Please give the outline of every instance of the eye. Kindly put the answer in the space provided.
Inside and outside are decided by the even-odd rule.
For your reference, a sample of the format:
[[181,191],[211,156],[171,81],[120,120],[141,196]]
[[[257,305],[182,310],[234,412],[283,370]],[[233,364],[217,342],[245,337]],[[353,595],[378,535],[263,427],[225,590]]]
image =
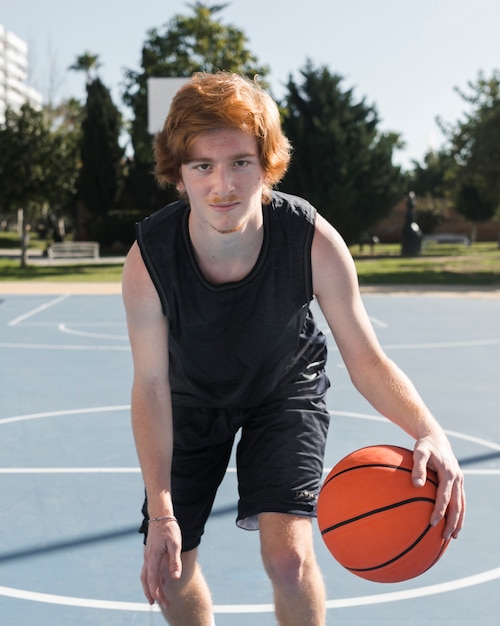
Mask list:
[[249,161],[245,160],[241,159],[243,160],[239,160],[235,161],[234,165],[238,167],[244,167],[248,165],[249,163]]
[[199,163],[194,165],[194,169],[201,171],[206,171],[210,168],[210,164],[206,163]]

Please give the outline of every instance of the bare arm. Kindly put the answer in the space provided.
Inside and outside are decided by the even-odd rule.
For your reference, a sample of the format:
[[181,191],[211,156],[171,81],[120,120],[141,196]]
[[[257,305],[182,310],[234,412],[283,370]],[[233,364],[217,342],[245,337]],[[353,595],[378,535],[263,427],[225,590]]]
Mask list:
[[465,509],[465,500],[462,474],[445,433],[427,407],[409,379],[383,351],[377,339],[361,299],[355,267],[348,249],[336,231],[322,217],[318,216],[312,252],[313,280],[315,295],[328,323],[352,381],[357,390],[369,401],[376,410],[402,428],[415,439],[413,479],[415,485],[424,484],[427,465],[438,473],[439,483],[438,495],[431,522],[435,524],[447,513],[445,537],[457,536],[462,526]]
[[[171,396],[168,375],[168,323],[162,311],[158,295],[145,266],[138,247],[135,243],[127,256],[123,274],[122,289],[134,369],[131,409],[133,433],[148,498],[148,511],[151,518],[174,515],[170,485],[173,441]],[[167,603],[164,593],[164,585],[167,575],[173,578],[179,578],[181,573],[180,551],[181,539],[177,524],[170,522],[154,522],[150,524],[141,579],[146,596],[151,604],[156,600],[165,607]]]

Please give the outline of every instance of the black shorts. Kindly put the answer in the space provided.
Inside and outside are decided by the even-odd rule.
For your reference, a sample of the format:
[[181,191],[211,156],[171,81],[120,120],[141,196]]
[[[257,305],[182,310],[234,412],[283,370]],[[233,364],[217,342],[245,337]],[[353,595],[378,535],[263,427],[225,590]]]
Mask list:
[[[236,453],[239,495],[237,525],[248,530],[258,529],[258,514],[266,512],[284,513],[312,517],[316,515],[316,502],[322,479],[324,453],[329,422],[329,416],[324,397],[330,382],[322,371],[314,380],[295,382],[280,390],[280,398],[259,407],[250,409],[226,409],[174,407],[174,450],[172,470],[172,493],[175,515],[179,522],[183,539],[182,551],[192,550],[199,544],[219,486],[226,472],[236,435],[241,431]],[[143,506],[144,521],[139,531],[147,535],[147,500]]]

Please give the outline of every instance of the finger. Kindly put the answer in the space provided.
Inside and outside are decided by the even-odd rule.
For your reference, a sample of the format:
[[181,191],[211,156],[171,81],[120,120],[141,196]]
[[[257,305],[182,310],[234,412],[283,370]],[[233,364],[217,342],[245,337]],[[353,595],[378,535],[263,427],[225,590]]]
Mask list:
[[[169,604],[166,593],[166,578],[161,573],[160,580],[157,592],[157,602],[162,608],[167,609]],[[162,572],[167,570],[168,566],[164,557],[162,565]]]
[[140,578],[143,589],[144,594],[150,605],[154,604],[155,600],[151,592],[149,587],[148,580],[146,564],[144,564],[142,568]]
[[[430,520],[431,526],[435,526],[443,519],[448,509],[448,517],[446,527],[447,531],[451,527],[456,525],[458,517],[458,506],[456,502],[451,503],[454,482],[450,478],[441,476],[438,475],[438,485],[436,493],[435,504]],[[448,536],[444,538],[450,538]]]
[[149,553],[146,552],[141,576],[141,580],[146,597],[151,604],[157,603],[166,609],[168,604],[164,591],[164,577],[162,576],[163,564],[162,554],[157,552]]
[[[435,506],[432,512],[430,520],[430,524],[434,527],[438,525],[445,515],[448,507],[448,501],[449,501],[447,496],[441,497],[437,496],[435,502]],[[450,514],[448,522],[448,526],[455,522],[456,518],[452,510],[449,511]]]
[[166,610],[169,606],[169,601],[168,601],[165,589],[165,584],[164,580],[160,580],[155,586],[152,595],[153,600],[152,605],[155,602],[160,606]]
[[459,520],[457,526],[454,531],[452,536],[455,540],[463,527],[465,519],[466,507],[465,490],[462,483],[461,502],[461,508]]
[[461,530],[463,524],[465,512],[465,495],[462,475],[457,476],[455,474],[442,479],[440,478],[436,499],[436,504],[431,517],[431,524],[436,525],[446,514],[446,523],[443,533],[443,537],[446,541],[452,537],[456,538]]
[[425,485],[427,478],[427,466],[429,455],[420,450],[418,447],[416,447],[413,454],[412,482],[415,487],[421,487]]
[[453,538],[456,539],[463,526],[465,511],[465,495],[463,487],[463,481],[456,481],[446,516],[446,523],[443,535],[445,539]]

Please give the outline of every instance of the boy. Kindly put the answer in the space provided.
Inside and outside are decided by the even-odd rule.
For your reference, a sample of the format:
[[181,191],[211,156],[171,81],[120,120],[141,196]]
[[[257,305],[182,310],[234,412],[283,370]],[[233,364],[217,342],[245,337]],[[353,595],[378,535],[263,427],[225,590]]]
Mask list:
[[271,191],[287,169],[291,149],[281,130],[277,104],[255,83],[232,73],[205,74],[199,73],[177,92],[164,126],[155,139],[156,175],[160,184],[175,184],[182,198],[137,225],[137,240],[127,256],[123,278],[123,293],[134,366],[132,397],[133,430],[146,489],[143,530],[147,537],[141,579],[147,600],[159,603],[168,622],[174,626],[209,626],[212,618],[211,596],[197,562],[197,549],[219,484],[224,476],[236,432],[242,432],[237,454],[239,495],[237,524],[242,528],[259,530],[263,562],[273,587],[277,620],[284,626],[320,626],[325,624],[325,597],[322,579],[314,554],[311,523],[321,480],[328,418],[324,397],[329,385],[325,372],[326,343],[309,310],[309,302],[316,297],[354,384],[376,409],[415,438],[413,479],[416,486],[423,483],[427,466],[439,472],[439,490],[431,524],[447,515],[445,535],[456,537],[462,527],[465,505],[463,478],[446,436],[410,382],[381,349],[362,304],[353,261],[339,234],[303,199]]

